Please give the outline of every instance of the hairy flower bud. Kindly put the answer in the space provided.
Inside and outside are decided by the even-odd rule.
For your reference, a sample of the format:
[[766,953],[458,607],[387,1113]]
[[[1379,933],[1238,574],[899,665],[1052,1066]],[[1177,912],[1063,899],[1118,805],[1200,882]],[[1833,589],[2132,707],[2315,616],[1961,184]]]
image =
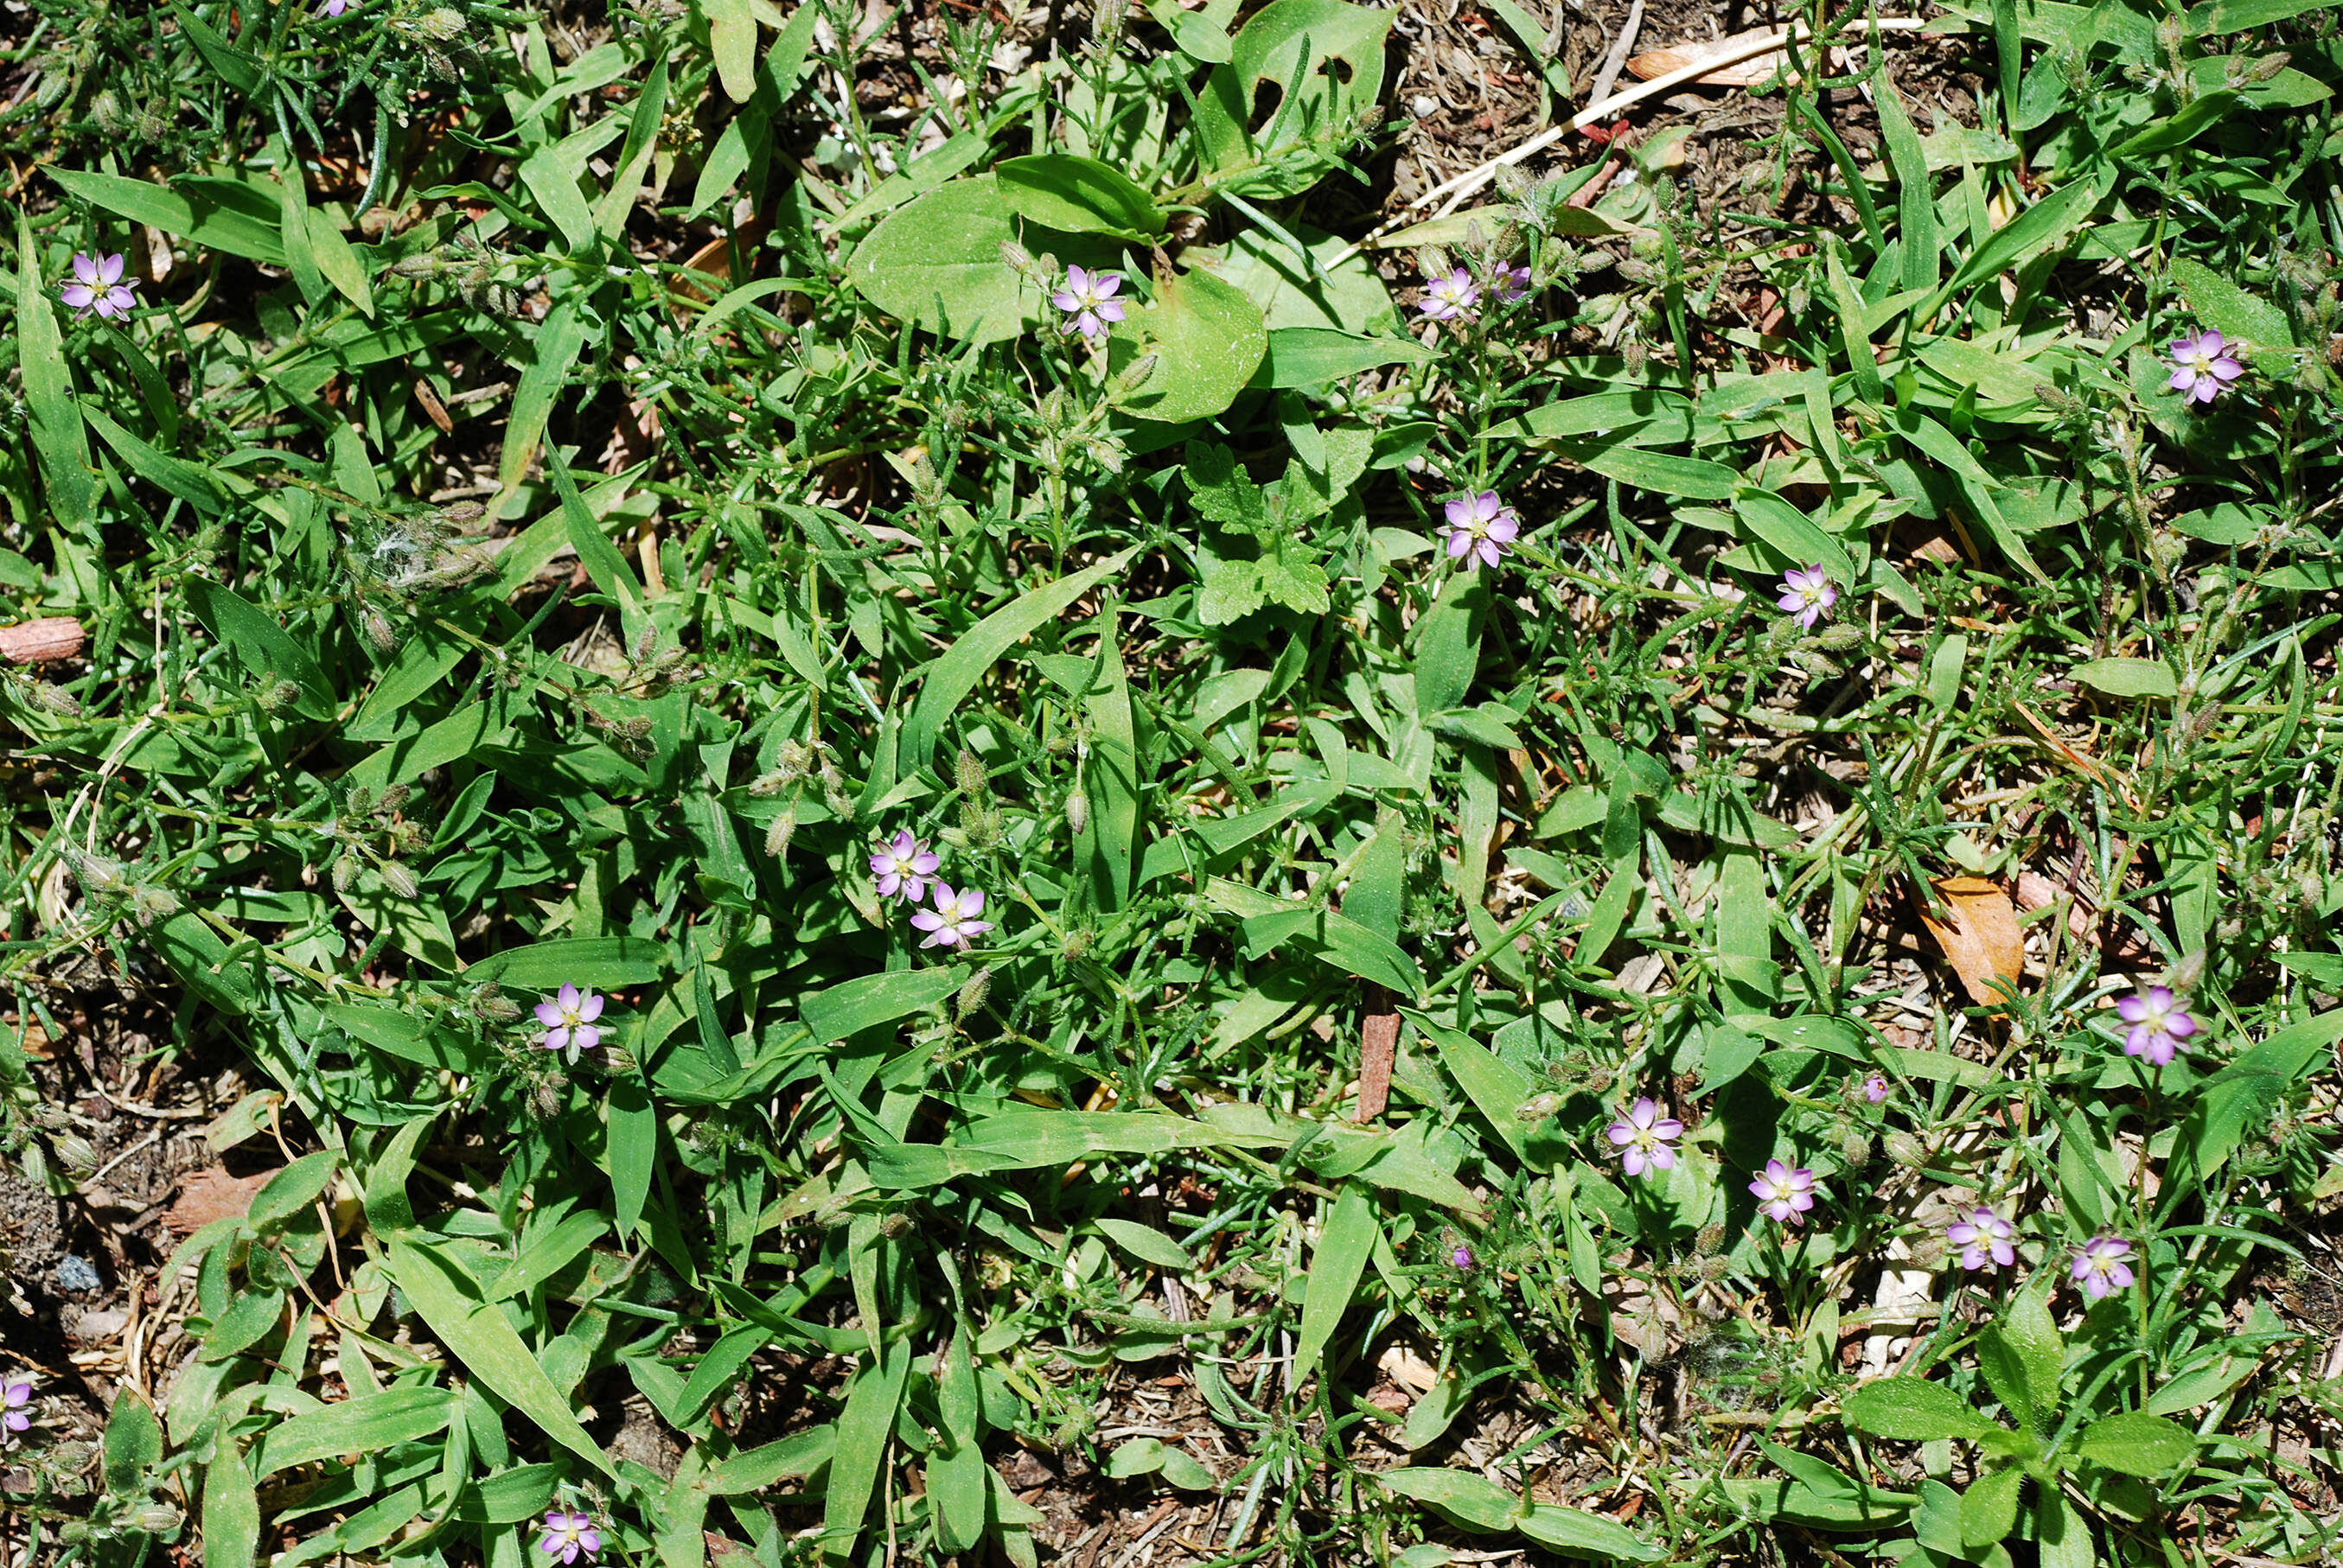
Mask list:
[[398,646],[397,635],[389,618],[380,611],[369,606],[360,613],[360,632],[369,646],[379,655],[387,657],[396,652]]
[[988,967],[978,971],[958,992],[955,1003],[956,1019],[962,1023],[983,1007],[988,999],[994,970]]
[[797,813],[793,804],[769,825],[765,841],[765,850],[769,857],[778,859],[786,855],[797,827]]
[[377,871],[385,884],[400,899],[411,900],[417,897],[418,889],[414,877],[405,867],[395,861],[383,861],[377,867]]
[[181,907],[180,900],[166,888],[140,884],[131,894],[131,910],[139,924],[146,926],[176,914]]
[[1559,1094],[1552,1092],[1541,1092],[1525,1101],[1515,1112],[1517,1120],[1526,1123],[1543,1122],[1556,1114],[1561,1108],[1563,1101]]
[[1086,795],[1078,789],[1069,792],[1064,804],[1065,819],[1071,833],[1079,836],[1086,829],[1090,817],[1090,805]]
[[1898,1164],[1911,1169],[1925,1165],[1928,1151],[1919,1139],[1901,1130],[1888,1131],[1882,1140],[1888,1157]]
[[1007,240],[1001,243],[1000,251],[1002,263],[1021,276],[1030,276],[1035,268],[1035,259],[1024,246],[1013,240]]
[[60,1165],[68,1175],[85,1174],[95,1168],[97,1162],[96,1153],[87,1140],[75,1133],[68,1131],[55,1136],[51,1141],[54,1152]]
[[47,682],[35,681],[30,683],[30,701],[35,709],[59,717],[76,718],[82,716],[83,707],[75,697],[62,688]]
[[983,763],[972,753],[964,749],[958,753],[955,766],[956,786],[961,793],[973,796],[982,794],[987,789],[988,780]]
[[478,1017],[492,1022],[506,1023],[518,1020],[523,1015],[524,1010],[518,1003],[502,994],[498,986],[492,982],[481,986],[472,995],[471,1009]]

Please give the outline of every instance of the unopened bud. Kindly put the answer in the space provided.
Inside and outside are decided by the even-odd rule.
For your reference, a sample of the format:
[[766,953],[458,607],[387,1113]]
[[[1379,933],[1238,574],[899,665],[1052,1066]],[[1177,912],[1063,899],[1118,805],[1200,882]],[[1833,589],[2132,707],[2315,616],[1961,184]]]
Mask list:
[[567,1081],[557,1077],[539,1083],[536,1088],[534,1098],[536,1108],[542,1118],[549,1119],[558,1114],[562,1108],[562,1091]]
[[444,43],[451,42],[465,32],[465,19],[461,13],[448,7],[438,7],[426,14],[418,23],[419,30],[436,42]]
[[1416,258],[1418,267],[1423,276],[1432,278],[1444,276],[1454,270],[1444,248],[1434,245],[1426,245],[1417,248]]
[[179,910],[181,904],[177,897],[166,889],[142,884],[135,890],[131,898],[131,912],[141,925],[150,925],[158,920],[166,920]]
[[1526,1123],[1543,1122],[1557,1113],[1564,1102],[1559,1093],[1543,1092],[1533,1096],[1523,1103],[1516,1111],[1517,1120]]
[[603,1056],[607,1070],[612,1073],[624,1074],[634,1071],[638,1064],[637,1060],[628,1050],[622,1047],[615,1045],[604,1045]]
[[1724,1227],[1720,1224],[1709,1224],[1702,1227],[1695,1232],[1694,1246],[1696,1252],[1704,1255],[1711,1255],[1719,1252],[1724,1245]]
[[1918,1168],[1926,1163],[1927,1157],[1926,1146],[1911,1133],[1898,1130],[1887,1131],[1883,1141],[1887,1156],[1898,1164],[1910,1168]]
[[256,695],[257,702],[264,711],[273,714],[281,713],[292,708],[300,697],[299,687],[290,680],[280,677],[268,677],[262,680]]
[[84,1173],[95,1168],[97,1162],[96,1153],[87,1140],[75,1133],[68,1131],[55,1136],[51,1141],[54,1152],[60,1166],[69,1174]]
[[50,683],[35,681],[30,683],[30,699],[33,706],[38,709],[60,717],[76,718],[82,716],[83,709],[77,699],[62,688]]
[[475,501],[458,501],[443,508],[438,515],[442,522],[451,525],[462,525],[475,521],[487,515],[485,507]]
[[769,828],[765,842],[765,850],[769,857],[778,859],[786,855],[797,827],[797,812],[793,806],[774,819]]
[[366,641],[377,654],[387,656],[397,651],[398,641],[396,630],[389,618],[377,609],[368,607],[360,615],[360,631]]
[[396,812],[401,809],[411,797],[411,787],[406,784],[395,784],[384,791],[379,803],[379,809],[386,813]]
[[65,846],[61,851],[75,878],[86,891],[104,896],[116,896],[128,888],[120,863],[109,858],[84,851],[71,846]]
[[989,967],[980,970],[963,985],[957,996],[955,1003],[956,1017],[962,1023],[983,1007],[988,997],[993,974],[992,969]]
[[2185,25],[2182,16],[2177,13],[2169,13],[2160,21],[2156,31],[2159,45],[2167,55],[2177,52],[2185,37]]
[[134,1521],[136,1528],[146,1534],[160,1536],[169,1534],[179,1528],[184,1517],[178,1510],[160,1503],[151,1503],[136,1512]]
[[427,280],[437,276],[443,268],[443,264],[436,255],[428,251],[402,258],[391,264],[390,271],[396,276],[411,280]]
[[1002,263],[1021,276],[1031,275],[1035,266],[1034,258],[1029,251],[1015,240],[1007,240],[1001,243],[1000,251]]
[[1067,961],[1075,961],[1084,958],[1094,943],[1094,935],[1090,930],[1078,929],[1068,933],[1061,946],[1061,958]]
[[1085,794],[1078,789],[1069,793],[1064,804],[1065,819],[1071,831],[1076,835],[1081,834],[1088,825],[1090,815],[1089,802]]
[[1851,1168],[1867,1164],[1870,1154],[1870,1135],[1867,1130],[1849,1127],[1843,1135],[1839,1145],[1843,1163]]
[[518,1003],[503,995],[496,984],[490,983],[481,987],[474,992],[471,1002],[472,1010],[482,1019],[493,1022],[511,1022],[521,1019],[524,1010]]
[[1112,393],[1118,397],[1127,397],[1140,391],[1153,376],[1161,362],[1160,355],[1152,351],[1140,356],[1117,376]]
[[385,861],[378,865],[377,869],[382,880],[400,899],[412,900],[417,895],[417,885],[412,875],[405,867],[395,861]]
[[956,785],[961,793],[972,796],[983,794],[987,788],[988,780],[983,763],[972,753],[964,749],[958,753],[955,765]]
[[336,859],[331,869],[331,881],[337,893],[347,893],[355,881],[358,868],[356,860],[351,854],[344,854]]

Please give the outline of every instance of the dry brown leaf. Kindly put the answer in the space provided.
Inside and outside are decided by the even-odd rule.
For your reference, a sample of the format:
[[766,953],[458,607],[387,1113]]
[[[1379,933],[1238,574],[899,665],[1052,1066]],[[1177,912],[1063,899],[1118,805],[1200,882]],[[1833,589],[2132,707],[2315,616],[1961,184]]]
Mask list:
[[1382,1116],[1386,1109],[1401,1020],[1378,989],[1373,1008],[1363,1021],[1362,1059],[1355,1117],[1362,1123]]
[[1996,988],[1996,980],[2006,982],[2006,992],[2015,994],[2022,980],[2025,958],[2022,932],[2010,897],[1997,883],[1983,878],[1957,877],[1936,880],[1933,885],[1946,905],[1948,920],[1940,922],[1923,910],[1921,919],[1958,974],[1970,997],[1980,1005],[1997,1009],[2006,1002],[2005,990]]
[[180,1196],[165,1216],[167,1227],[176,1231],[189,1234],[217,1220],[243,1218],[256,1192],[276,1171],[267,1171],[243,1178],[234,1177],[218,1168],[193,1171],[183,1179]]
[[0,628],[0,657],[18,665],[70,658],[81,652],[85,636],[79,621],[68,616],[39,618]]
[[[1716,40],[1694,40],[1639,54],[1627,61],[1625,68],[1640,79],[1648,81],[1710,60],[1725,57],[1764,37],[1779,35],[1778,28],[1757,28]],[[1787,65],[1786,51],[1778,50],[1726,65],[1694,79],[1693,85],[1751,87],[1766,82]],[[1834,66],[1843,65],[1844,50],[1832,50]],[[1785,80],[1796,82],[1797,73],[1788,72]]]

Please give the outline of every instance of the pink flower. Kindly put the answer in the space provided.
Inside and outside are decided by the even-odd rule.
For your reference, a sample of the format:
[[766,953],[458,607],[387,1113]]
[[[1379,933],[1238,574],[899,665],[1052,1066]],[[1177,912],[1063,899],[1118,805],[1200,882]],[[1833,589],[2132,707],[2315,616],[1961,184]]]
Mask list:
[[126,317],[138,303],[133,290],[138,286],[136,278],[126,285],[121,282],[126,260],[119,253],[100,257],[76,253],[71,261],[72,280],[60,286],[60,299],[80,317],[94,313],[102,319]]
[[534,1011],[538,1021],[547,1027],[538,1042],[544,1049],[564,1052],[573,1065],[582,1051],[597,1048],[602,1030],[593,1024],[602,1014],[606,998],[590,990],[582,992],[575,984],[564,983],[553,1000],[537,1003]]
[[539,1550],[566,1565],[574,1563],[582,1556],[590,1562],[599,1552],[603,1543],[602,1535],[588,1514],[581,1513],[569,1513],[549,1510],[544,1520],[544,1533],[539,1544]]
[[28,1431],[31,1422],[30,1408],[34,1394],[34,1383],[28,1375],[0,1381],[0,1432],[10,1436]]
[[1121,274],[1103,271],[1091,273],[1078,266],[1069,266],[1063,286],[1051,296],[1051,303],[1071,317],[1064,328],[1092,341],[1105,333],[1108,325],[1125,319],[1125,304],[1115,297],[1123,281]]
[[1623,1118],[1611,1123],[1605,1132],[1611,1143],[1620,1150],[1623,1168],[1628,1176],[1644,1176],[1652,1170],[1664,1171],[1674,1168],[1676,1151],[1670,1146],[1684,1131],[1681,1121],[1660,1115],[1661,1107],[1647,1096],[1634,1101]]
[[1494,491],[1485,491],[1448,501],[1443,508],[1447,523],[1446,554],[1473,570],[1480,565],[1496,567],[1505,551],[1505,546],[1519,537],[1520,520],[1513,509],[1503,506]]
[[1749,1184],[1749,1191],[1760,1200],[1760,1205],[1775,1221],[1795,1224],[1805,1211],[1811,1210],[1821,1192],[1813,1171],[1804,1168],[1792,1169],[1777,1159],[1769,1159],[1759,1178]]
[[2168,383],[2169,389],[2185,394],[2189,402],[2209,405],[2244,374],[2245,367],[2227,351],[2227,341],[2219,330],[2207,329],[2197,334],[2174,340],[2168,347],[2174,368]]
[[1474,1265],[1474,1255],[1469,1247],[1460,1244],[1453,1248],[1449,1258],[1453,1267],[1462,1271],[1469,1271]]
[[1795,617],[1805,629],[1811,630],[1815,625],[1837,601],[1838,591],[1826,576],[1821,563],[1803,568],[1792,568],[1784,576],[1777,607]]
[[337,17],[349,8],[353,0],[325,0],[319,8],[319,14],[328,17]]
[[2093,1239],[2077,1251],[2071,1269],[2072,1276],[2090,1300],[2097,1301],[2135,1282],[2135,1273],[2127,1261],[2132,1253],[2131,1242],[2117,1236],[2100,1236]]
[[1883,1103],[1889,1095],[1889,1084],[1883,1075],[1874,1074],[1865,1079],[1861,1086],[1862,1092],[1868,1102],[1875,1105]]
[[947,945],[968,949],[970,938],[992,930],[992,923],[975,919],[984,910],[985,895],[973,889],[956,891],[940,881],[933,886],[933,910],[921,910],[911,916],[911,924],[929,934],[921,943],[921,948]]
[[1443,276],[1427,280],[1418,308],[1423,319],[1445,321],[1470,315],[1478,303],[1481,291],[1466,269],[1459,267]]
[[2119,1016],[2131,1026],[2126,1033],[2125,1054],[2145,1057],[2157,1068],[2171,1063],[2177,1051],[2186,1049],[2182,1042],[2197,1031],[2199,1025],[2177,1001],[2174,993],[2167,987],[2152,986],[2140,995],[2122,999],[2117,1003]]
[[1525,299],[1534,292],[1531,268],[1523,265],[1508,268],[1499,267],[1491,279],[1492,292],[1500,303],[1511,305]]
[[940,868],[940,858],[929,849],[926,842],[901,829],[878,852],[869,856],[870,869],[877,879],[877,890],[882,898],[899,896],[907,903],[917,904],[926,895],[928,881]]
[[2014,1225],[1991,1209],[1980,1206],[1970,1210],[1946,1231],[1948,1241],[1963,1250],[1959,1257],[1964,1268],[2008,1267],[2016,1261],[2010,1238],[2014,1235]]

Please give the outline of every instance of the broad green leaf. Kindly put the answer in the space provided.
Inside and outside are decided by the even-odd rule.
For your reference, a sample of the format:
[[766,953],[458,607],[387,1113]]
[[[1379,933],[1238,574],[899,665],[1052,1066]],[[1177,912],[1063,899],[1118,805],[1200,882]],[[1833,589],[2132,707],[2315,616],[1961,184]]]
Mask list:
[[1889,79],[1883,58],[1876,57],[1872,77],[1873,95],[1889,161],[1898,187],[1898,226],[1904,288],[1933,288],[1937,281],[1941,246],[1933,183],[1926,156],[1897,90]]
[[246,1222],[256,1231],[264,1234],[306,1212],[336,1177],[341,1159],[340,1151],[328,1149],[301,1157],[277,1172],[255,1192],[246,1215]]
[[896,971],[864,976],[799,999],[799,1013],[818,1043],[828,1044],[931,1008],[965,984],[970,972],[965,966],[949,966],[930,970]]
[[1846,588],[1855,583],[1857,570],[1838,540],[1813,522],[1795,506],[1774,491],[1744,484],[1734,494],[1734,511],[1749,532],[1801,568],[1819,562],[1834,581]]
[[1109,340],[1109,372],[1120,376],[1146,354],[1157,357],[1154,370],[1120,402],[1121,409],[1139,419],[1172,425],[1212,417],[1223,413],[1250,383],[1268,349],[1268,337],[1260,307],[1239,289],[1210,272],[1198,269],[1162,281],[1152,307],[1132,310],[1112,328]]
[[324,279],[370,319],[376,313],[368,276],[357,253],[327,213],[317,208],[306,208],[304,220],[310,251]]
[[2168,699],[2177,697],[2178,682],[2176,673],[2166,660],[2113,656],[2076,665],[2071,673],[2081,682],[2115,696],[2129,698]]
[[2065,1349],[2063,1338],[2037,1288],[2020,1291],[1999,1322],[1987,1326],[1980,1339],[1980,1362],[1996,1393],[2022,1426],[2046,1432],[2060,1406]]
[[[25,207],[18,206],[17,286],[15,304],[18,366],[30,435],[50,506],[66,525],[78,529],[89,526],[95,489],[81,413],[45,279]],[[60,179],[70,171],[52,170]]]
[[448,1389],[400,1387],[335,1403],[300,1414],[267,1430],[253,1453],[253,1473],[256,1480],[302,1464],[346,1456],[363,1460],[397,1444],[444,1430],[457,1412],[457,1398]]
[[1972,1483],[1962,1497],[1959,1512],[1959,1531],[1965,1545],[1973,1550],[1980,1550],[2003,1541],[2016,1526],[2018,1496],[2025,1472],[2013,1465],[1996,1470]]
[[1694,404],[1682,394],[1667,388],[1637,387],[1557,398],[1497,427],[1492,433],[1499,437],[1614,437],[1631,445],[1674,445],[1690,443],[1694,432]]
[[824,1502],[822,1543],[826,1557],[849,1557],[862,1530],[894,1429],[905,1383],[913,1360],[913,1343],[908,1338],[890,1346],[884,1359],[863,1364],[848,1382],[844,1410],[840,1417]]
[[757,25],[751,0],[702,0],[719,77],[726,95],[736,104],[747,102],[755,90]]
[[554,939],[508,950],[481,960],[466,970],[467,980],[476,983],[491,980],[511,990],[555,991],[566,982],[587,988],[647,984],[663,978],[667,971],[661,946],[643,937],[618,936]]
[[1732,498],[1741,477],[1735,470],[1716,462],[1653,451],[1630,444],[1626,434],[1616,433],[1600,442],[1565,441],[1557,444],[1557,451],[1593,471],[1634,487],[1694,500],[1726,500]]
[[296,710],[311,719],[332,718],[337,706],[333,689],[314,660],[270,616],[224,585],[191,576],[181,582],[190,608],[207,630],[254,673],[291,682],[297,689]]
[[2227,277],[2193,260],[2177,256],[2168,266],[2171,278],[2178,286],[2200,325],[2215,328],[2232,341],[2265,347],[2287,347],[2293,343],[2293,332],[2285,311],[2244,289]]
[[1162,1231],[1152,1227],[1128,1221],[1103,1217],[1095,1221],[1099,1229],[1121,1249],[1142,1261],[1180,1272],[1187,1271],[1194,1264],[1185,1250]]
[[1474,1472],[1434,1467],[1403,1467],[1375,1473],[1372,1479],[1393,1493],[1426,1504],[1459,1527],[1486,1533],[1503,1532],[1516,1527],[1528,1508],[1519,1498]]
[[2141,1477],[2157,1477],[2187,1462],[2196,1452],[2197,1438],[2189,1430],[2167,1418],[2131,1412],[2106,1417],[2086,1428],[2077,1446],[2079,1454],[2106,1468]]
[[2020,266],[2036,256],[2065,244],[2087,217],[2103,195],[2097,175],[2081,178],[2038,201],[1977,246],[1916,316],[1924,323],[1934,316],[1937,306],[1957,297],[1963,289],[2006,270]]
[[144,1473],[163,1462],[165,1452],[163,1433],[153,1410],[141,1397],[130,1395],[117,1398],[104,1430],[102,1444],[105,1476],[108,1489],[121,1494],[134,1495],[143,1491]]
[[605,1103],[607,1154],[612,1190],[613,1212],[618,1234],[624,1238],[636,1232],[649,1191],[659,1145],[657,1110],[639,1063],[634,1070],[613,1072]]
[[[1274,0],[1252,16],[1233,38],[1230,63],[1212,70],[1200,96],[1194,127],[1204,164],[1215,179],[1252,196],[1279,196],[1295,194],[1318,180],[1318,169],[1308,165],[1278,166],[1281,154],[1309,146],[1328,151],[1351,135],[1361,109],[1378,101],[1383,85],[1385,39],[1396,14],[1336,0]],[[1256,118],[1264,84],[1274,86],[1274,107],[1265,118]]]
[[1944,1384],[1916,1377],[1896,1376],[1866,1382],[1848,1395],[1841,1407],[1846,1422],[1874,1435],[1912,1441],[1980,1437],[1998,1429]]
[[231,1016],[241,1016],[249,1010],[256,994],[245,957],[230,960],[228,946],[210,925],[194,912],[182,910],[150,930],[147,936],[157,952],[196,996]]
[[594,334],[575,295],[558,297],[532,337],[530,356],[514,392],[498,466],[499,490],[490,510],[500,513],[505,503],[537,457],[548,421],[571,367]]
[[2035,1515],[2035,1533],[2040,1568],[2097,1568],[2098,1560],[2087,1520],[2057,1486],[2038,1487]]
[[892,213],[855,246],[846,277],[872,306],[927,331],[956,340],[987,344],[1016,337],[1023,330],[1019,278],[1003,259],[1001,246],[1018,237],[1010,206],[994,176],[981,175],[944,184]]
[[1140,550],[1135,545],[1085,569],[1027,592],[996,611],[965,633],[925,670],[918,699],[904,729],[900,749],[907,768],[929,765],[944,723],[981,678],[1006,654],[1097,585],[1120,572]]
[[257,1561],[261,1520],[254,1476],[233,1436],[221,1434],[211,1463],[206,1468],[201,1518],[203,1568],[248,1568]]
[[469,1373],[533,1422],[549,1437],[608,1476],[617,1474],[603,1447],[578,1422],[569,1406],[499,1308],[478,1301],[475,1288],[461,1271],[422,1242],[395,1234],[386,1243],[386,1269],[427,1325]]
[[1380,1233],[1373,1201],[1359,1185],[1347,1185],[1325,1221],[1312,1258],[1292,1362],[1292,1378],[1297,1385],[1315,1367],[1352,1302]]
[[711,1495],[727,1496],[766,1491],[782,1481],[809,1478],[830,1462],[835,1447],[837,1430],[834,1424],[824,1424],[779,1441],[737,1453],[711,1466],[702,1483]]
[[1148,14],[1172,36],[1175,45],[1191,58],[1206,65],[1224,64],[1232,57],[1233,43],[1227,32],[1206,16],[1185,9],[1175,0],[1148,0]]
[[1101,233],[1141,243],[1163,232],[1163,216],[1149,194],[1115,167],[1095,159],[1055,152],[1004,160],[993,172],[1002,199],[1015,215],[1048,228],[1071,233]]
[[1271,328],[1267,333],[1264,355],[1251,385],[1272,388],[1296,388],[1312,387],[1390,365],[1420,365],[1434,357],[1433,351],[1411,339],[1393,336],[1361,336],[1324,327]]
[[1526,1509],[1515,1525],[1521,1533],[1546,1546],[1571,1556],[1629,1562],[1658,1562],[1669,1555],[1664,1548],[1644,1540],[1624,1525],[1585,1510],[1552,1504],[1533,1504]]
[[45,171],[72,195],[101,209],[138,223],[147,224],[203,246],[271,266],[287,265],[280,213],[277,200],[228,179],[183,179],[174,188],[116,175],[53,166]]

